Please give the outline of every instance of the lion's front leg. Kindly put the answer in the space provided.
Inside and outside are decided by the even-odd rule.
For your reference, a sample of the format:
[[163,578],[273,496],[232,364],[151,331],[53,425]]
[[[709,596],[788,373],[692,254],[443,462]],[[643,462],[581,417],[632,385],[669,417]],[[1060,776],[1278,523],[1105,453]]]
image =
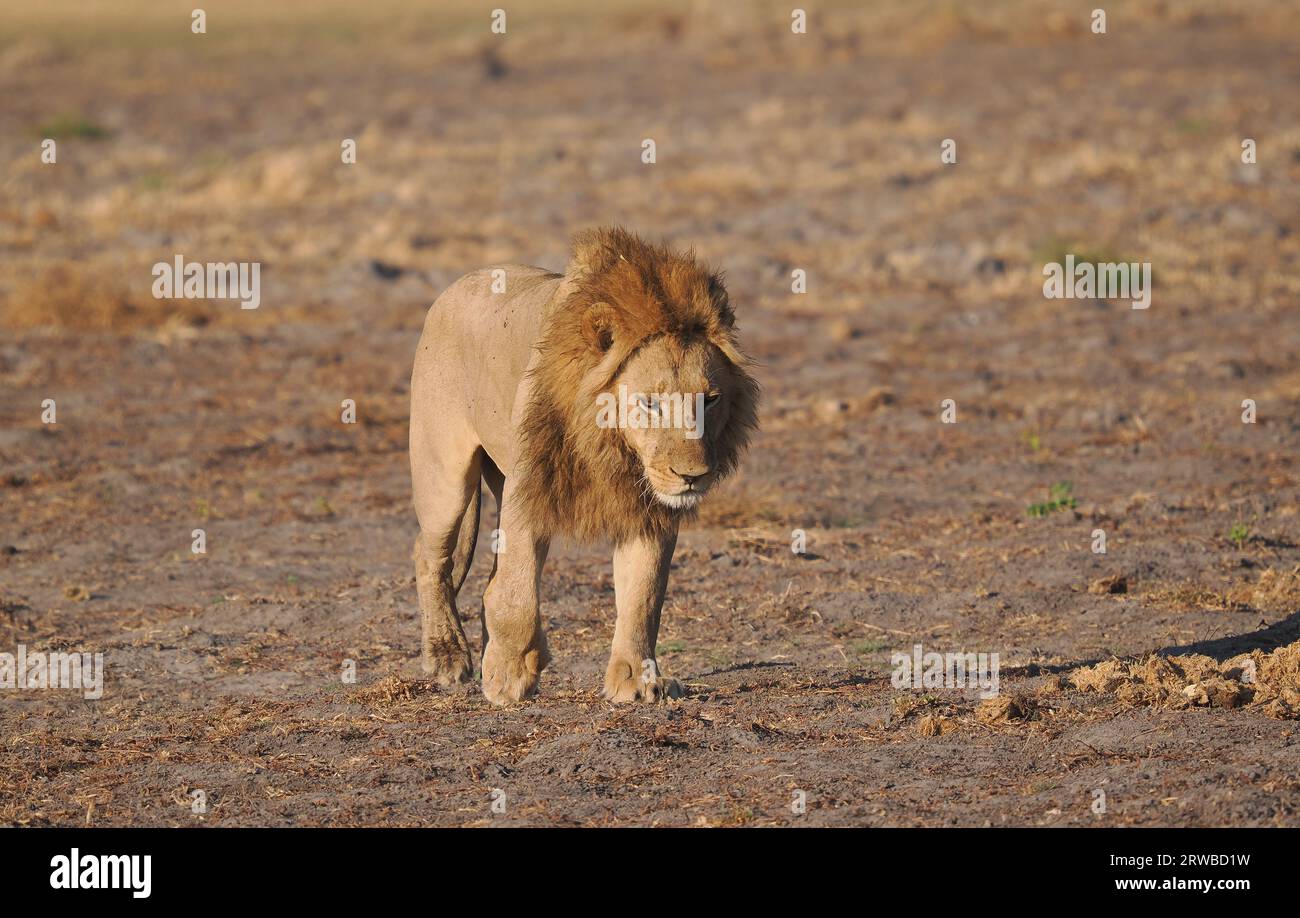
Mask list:
[[501,540],[497,567],[484,595],[484,614],[487,636],[482,662],[483,690],[485,696],[495,704],[505,704],[522,700],[536,693],[540,674],[550,660],[540,616],[539,590],[541,573],[548,552],[549,541],[535,537],[523,528],[511,526],[503,514]]
[[659,672],[655,654],[660,618],[676,537],[675,529],[662,538],[640,537],[616,545],[613,560],[617,615],[611,656],[605,677],[604,696],[615,702],[640,701],[654,702],[669,697],[681,697],[681,685]]

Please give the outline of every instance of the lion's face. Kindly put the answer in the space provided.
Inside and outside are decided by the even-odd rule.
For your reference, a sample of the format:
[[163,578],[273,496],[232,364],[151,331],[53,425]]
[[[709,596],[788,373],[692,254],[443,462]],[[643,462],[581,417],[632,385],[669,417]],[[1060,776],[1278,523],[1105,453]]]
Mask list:
[[686,341],[669,335],[659,336],[638,349],[615,380],[611,392],[627,405],[626,422],[618,430],[639,459],[647,488],[658,502],[672,509],[693,509],[718,478],[715,448],[727,422],[736,387],[730,365],[719,349],[704,339]]
[[734,472],[757,423],[758,384],[747,371],[750,363],[737,345],[733,311],[721,278],[688,254],[650,245],[618,228],[579,234],[560,294],[550,309],[530,374],[531,395],[521,423],[516,502],[536,531],[617,540],[653,533],[672,533],[714,484]]

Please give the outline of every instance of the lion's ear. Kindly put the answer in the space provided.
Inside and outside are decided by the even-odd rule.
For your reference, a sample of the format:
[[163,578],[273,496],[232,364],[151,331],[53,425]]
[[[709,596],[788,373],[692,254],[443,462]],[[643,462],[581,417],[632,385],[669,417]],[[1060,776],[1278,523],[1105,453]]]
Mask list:
[[708,292],[717,312],[720,323],[726,329],[734,329],[735,322],[734,311],[730,303],[729,297],[725,287],[723,278],[720,272],[715,272],[709,275],[708,284]]
[[583,315],[582,324],[583,337],[592,349],[602,353],[607,352],[613,344],[614,338],[614,310],[608,303],[598,302],[589,307]]

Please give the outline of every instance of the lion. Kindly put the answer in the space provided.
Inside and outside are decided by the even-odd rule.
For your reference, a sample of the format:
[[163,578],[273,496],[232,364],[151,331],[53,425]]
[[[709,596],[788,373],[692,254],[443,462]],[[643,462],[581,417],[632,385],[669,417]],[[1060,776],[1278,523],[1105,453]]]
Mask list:
[[540,579],[552,537],[612,541],[616,619],[603,696],[615,702],[660,700],[681,695],[681,684],[659,673],[655,653],[660,617],[679,526],[694,517],[706,492],[735,470],[757,424],[758,387],[737,341],[734,314],[722,278],[687,253],[648,243],[619,227],[578,233],[564,274],[513,264],[478,270],[454,282],[429,308],[416,354],[411,387],[410,453],[414,503],[420,527],[414,550],[422,625],[421,667],[446,689],[473,680],[474,663],[455,604],[475,550],[482,483],[494,494],[499,516],[492,569],[483,599],[482,692],[495,705],[531,698],[550,659],[538,603]]

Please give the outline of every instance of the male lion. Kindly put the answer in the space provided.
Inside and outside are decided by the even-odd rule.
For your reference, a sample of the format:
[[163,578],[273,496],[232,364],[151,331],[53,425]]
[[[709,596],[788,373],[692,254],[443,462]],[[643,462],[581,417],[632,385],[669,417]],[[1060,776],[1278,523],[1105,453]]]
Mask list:
[[[584,232],[574,239],[572,260],[563,275],[517,264],[476,271],[458,280],[436,300],[427,315],[413,370],[410,442],[414,500],[421,530],[414,550],[423,630],[422,666],[445,687],[472,680],[473,661],[454,603],[474,552],[482,479],[492,491],[501,512],[492,571],[484,597],[483,693],[493,703],[506,704],[532,695],[549,657],[539,612],[539,581],[552,536],[612,540],[617,619],[603,693],[612,701],[654,700],[681,693],[678,683],[660,676],[654,663],[660,615],[679,523],[693,515],[702,496],[717,480],[733,471],[756,423],[758,388],[736,343],[733,312],[720,277],[694,260],[615,228]],[[675,406],[689,423],[671,427],[665,403],[680,393]],[[632,402],[631,411],[605,411],[620,394]]]

